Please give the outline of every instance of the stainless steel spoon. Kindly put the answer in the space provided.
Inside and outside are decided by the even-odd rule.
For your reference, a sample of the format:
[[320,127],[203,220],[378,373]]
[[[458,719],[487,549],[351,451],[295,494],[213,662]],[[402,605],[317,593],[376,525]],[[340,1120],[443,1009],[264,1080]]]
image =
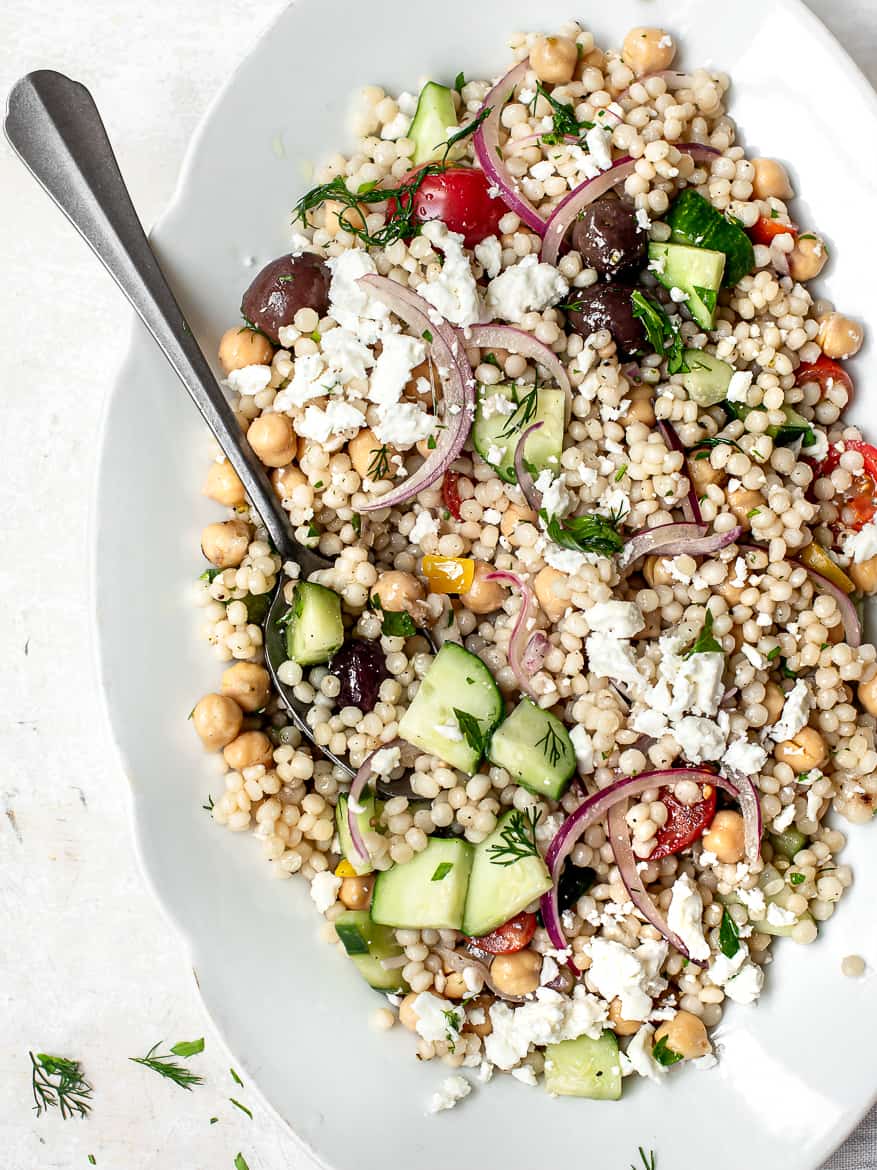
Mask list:
[[[86,87],[55,71],[39,70],[24,76],[10,92],[4,130],[18,156],[100,259],[158,344],[198,408],[238,476],[283,561],[292,560],[299,564],[302,578],[329,565],[327,560],[295,541],[288,518],[275,495],[266,472],[242,434],[232,410],[163,275],[134,208],[94,100]],[[263,627],[267,665],[274,684],[298,729],[314,744],[313,732],[306,719],[309,705],[297,699],[291,689],[277,678],[277,669],[287,657],[284,635],[277,621],[287,610],[282,576]],[[353,769],[323,746],[317,750],[352,776]]]

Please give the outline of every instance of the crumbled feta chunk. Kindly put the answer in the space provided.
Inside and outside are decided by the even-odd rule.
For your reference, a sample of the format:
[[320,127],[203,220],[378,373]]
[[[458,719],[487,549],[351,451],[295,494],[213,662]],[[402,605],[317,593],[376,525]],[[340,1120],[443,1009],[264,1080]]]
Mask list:
[[648,1018],[652,1005],[652,997],[666,988],[666,981],[660,978],[659,973],[668,953],[668,943],[645,940],[633,951],[621,943],[603,938],[594,938],[584,947],[592,962],[586,976],[587,984],[592,987],[608,1002],[620,998],[622,1018],[634,1021],[643,1021]]
[[445,1041],[450,1044],[455,1042],[459,1037],[460,1028],[463,1022],[463,1013],[458,1009],[448,1006],[448,1001],[429,992],[422,992],[413,1001],[412,1007],[416,1018],[416,1031],[421,1038],[430,1042]]
[[545,562],[559,572],[569,575],[575,575],[583,565],[590,563],[587,555],[574,549],[568,549],[551,542],[547,545],[544,555]]
[[595,126],[585,134],[586,147],[591,157],[600,171],[606,171],[612,166],[611,143],[611,138],[607,130],[600,126]]
[[719,987],[723,987],[740,973],[749,956],[748,946],[744,942],[740,942],[738,951],[730,958],[723,953],[717,954],[710,965],[707,971],[708,976],[712,983]]
[[226,381],[229,389],[242,396],[253,396],[266,389],[271,380],[272,372],[270,365],[253,364],[231,371],[228,375]]
[[730,743],[722,757],[721,771],[733,771],[749,777],[753,777],[759,774],[767,761],[767,753],[760,745],[739,737]]
[[682,874],[673,885],[671,900],[667,921],[669,926],[685,944],[692,959],[697,960],[707,959],[710,955],[710,948],[704,937],[702,924],[703,906],[701,895],[687,874]]
[[712,1053],[707,1053],[702,1056],[694,1059],[690,1061],[691,1065],[699,1071],[707,1071],[717,1066],[718,1062],[716,1056]]
[[[426,356],[426,345],[423,340],[400,334],[389,334],[382,338],[382,351],[378,358],[371,378],[368,396],[369,400],[383,407],[390,407],[398,402],[414,368],[423,362]],[[332,336],[331,332],[326,339]]]
[[442,268],[436,276],[420,285],[418,293],[432,305],[448,322],[465,327],[474,324],[480,320],[482,309],[477,285],[463,247],[463,235],[449,231],[446,225],[440,220],[433,220],[423,226],[423,235],[445,256]]
[[735,371],[731,377],[726,395],[726,399],[731,402],[738,403],[746,403],[749,389],[753,379],[753,374],[749,371]]
[[772,824],[773,831],[777,833],[781,833],[785,831],[794,820],[796,811],[794,802],[791,802],[783,808],[782,812],[773,819]]
[[637,226],[640,231],[647,232],[650,230],[652,222],[645,208],[637,208],[635,217]]
[[493,279],[500,273],[502,261],[502,244],[494,234],[475,245],[474,252],[476,258],[484,269],[488,279]]
[[433,434],[437,426],[436,418],[422,410],[417,402],[399,402],[392,406],[382,408],[380,420],[372,429],[379,442],[401,449],[406,449]]
[[765,917],[766,909],[766,902],[764,894],[760,887],[756,886],[751,889],[738,889],[735,894],[739,900],[746,908],[751,921],[758,921]]
[[621,1067],[623,1075],[629,1075],[633,1073],[657,1081],[662,1080],[667,1073],[667,1069],[658,1063],[653,1057],[654,1029],[650,1024],[644,1024],[631,1039],[625,1053],[621,1054]]
[[855,563],[861,563],[877,556],[877,521],[871,521],[860,530],[847,536],[843,545],[844,552]]
[[428,1113],[434,1114],[453,1108],[460,1101],[466,1098],[472,1092],[472,1087],[469,1081],[461,1075],[453,1075],[444,1079],[439,1088],[432,1096],[428,1108]]
[[395,768],[399,766],[400,762],[400,748],[397,746],[379,749],[375,753],[371,761],[372,772],[386,777],[390,775]]
[[432,536],[437,534],[439,529],[439,522],[428,510],[423,510],[417,516],[414,524],[408,536],[409,542],[413,544],[419,544],[427,537]]
[[336,876],[329,870],[318,873],[311,881],[310,888],[311,896],[319,912],[324,914],[336,902],[342,879]]
[[769,902],[767,908],[767,922],[772,925],[778,927],[783,927],[792,925],[798,920],[797,915],[793,912],[780,906],[774,902]]
[[767,666],[767,662],[764,656],[753,646],[745,642],[741,644],[741,651],[751,664],[757,669],[765,669]]
[[493,317],[518,323],[527,312],[541,312],[555,304],[569,291],[569,284],[559,271],[550,264],[539,262],[535,255],[528,255],[490,281],[487,292],[487,307]]
[[360,277],[378,272],[375,263],[368,253],[361,249],[347,249],[338,256],[329,259],[327,263],[332,273],[329,292],[330,312],[339,325],[356,333],[366,344],[377,339],[377,328],[370,332],[363,330],[361,318],[374,322],[386,322],[389,316],[389,309],[383,303],[372,297],[367,287],[359,283]]
[[355,333],[342,327],[327,331],[322,337],[321,346],[323,353],[328,359],[329,368],[338,375],[338,379],[343,385],[355,379],[365,380],[367,375],[366,371],[374,365],[374,357],[370,349],[359,338]]
[[578,770],[584,774],[590,774],[594,769],[594,746],[591,736],[581,724],[577,724],[570,732],[570,736],[576,756]]
[[725,983],[724,990],[727,997],[740,1004],[750,1004],[758,998],[762,989],[764,980],[764,973],[761,967],[751,962],[746,962],[741,968],[739,972]]
[[586,1034],[595,1039],[602,1033],[602,1027],[607,1017],[607,1006],[585,991],[584,987],[576,986],[571,997],[541,986],[535,993],[535,999],[515,1008],[499,1000],[492,1004],[489,1012],[493,1031],[483,1042],[488,1061],[502,1069],[511,1069],[527,1056],[531,1044],[540,1045],[559,1042]]
[[621,640],[607,633],[597,631],[589,635],[586,640],[586,646],[589,668],[595,675],[628,685],[634,692],[638,692],[642,684],[642,679],[638,671],[635,652],[629,642]]
[[784,706],[779,720],[767,730],[766,734],[776,742],[783,742],[792,738],[807,724],[811,702],[809,690],[806,683],[802,680],[797,680],[792,690],[786,696]]
[[542,495],[542,505],[549,518],[553,516],[563,517],[572,505],[572,497],[566,489],[562,477],[555,477],[550,469],[546,468],[541,471],[534,484],[535,489]]
[[383,126],[380,137],[384,140],[395,141],[405,137],[410,129],[412,119],[400,110],[394,118]]
[[308,406],[303,416],[294,422],[294,428],[299,435],[323,444],[332,436],[351,437],[366,425],[365,417],[362,411],[348,403],[338,400],[331,400],[324,409],[314,405]]
[[516,1079],[522,1083],[533,1086],[537,1085],[537,1078],[534,1069],[528,1065],[522,1065],[511,1070],[511,1075]]
[[722,756],[725,750],[725,736],[718,724],[712,720],[697,716],[686,716],[672,727],[672,733],[684,755],[692,763],[716,760]]
[[618,638],[631,638],[645,627],[645,621],[637,603],[618,600],[610,600],[593,605],[585,611],[585,616],[591,630],[605,633]]
[[559,975],[559,968],[555,959],[549,955],[543,957],[540,973],[540,985],[546,985],[552,982]]

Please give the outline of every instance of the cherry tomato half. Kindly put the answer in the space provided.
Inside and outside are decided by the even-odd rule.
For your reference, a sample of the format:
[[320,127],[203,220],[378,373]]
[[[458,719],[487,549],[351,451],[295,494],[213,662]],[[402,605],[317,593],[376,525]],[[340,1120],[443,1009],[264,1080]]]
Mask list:
[[458,486],[459,473],[447,469],[444,474],[442,485],[442,497],[444,505],[456,521],[461,521],[461,499]]
[[796,226],[785,223],[779,220],[761,216],[752,227],[748,229],[748,233],[754,244],[769,246],[775,237],[784,234],[790,234],[794,237],[797,237],[798,230]]
[[824,398],[827,390],[834,384],[840,384],[847,390],[848,402],[853,400],[854,386],[853,380],[841,364],[821,354],[815,363],[802,363],[798,368],[795,375],[795,384],[799,386],[809,382],[819,383]]
[[877,514],[877,448],[860,440],[849,440],[830,448],[827,456],[815,469],[816,478],[826,477],[838,466],[842,453],[847,450],[859,451],[863,459],[863,474],[854,477],[848,490],[845,492],[841,512],[841,521],[846,527],[858,531],[871,521]]
[[[502,200],[489,195],[490,182],[480,169],[469,167],[456,167],[425,176],[414,195],[413,219],[421,223],[439,219],[446,223],[449,230],[463,235],[465,245],[471,248],[489,236],[498,234],[499,221],[508,210]],[[389,215],[395,211],[395,199],[389,202]],[[413,172],[405,178],[409,181],[417,172]]]
[[657,843],[649,858],[649,862],[680,852],[702,836],[712,822],[716,811],[717,791],[713,785],[703,785],[703,799],[691,805],[683,805],[668,788],[661,789],[659,798],[668,809],[668,819],[664,826],[660,828],[655,838]]
[[537,923],[535,913],[521,912],[485,936],[473,938],[472,943],[477,947],[492,954],[506,954],[518,952],[526,947],[534,935]]

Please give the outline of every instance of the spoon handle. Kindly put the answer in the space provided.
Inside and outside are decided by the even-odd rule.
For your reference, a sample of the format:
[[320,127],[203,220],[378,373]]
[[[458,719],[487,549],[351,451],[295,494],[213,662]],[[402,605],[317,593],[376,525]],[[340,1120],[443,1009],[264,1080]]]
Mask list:
[[134,208],[94,100],[86,87],[55,71],[40,70],[23,77],[10,92],[5,126],[6,135],[16,153],[103,263],[166,356],[195,403],[242,482],[281,557],[298,560],[305,574],[326,564],[294,541],[287,516],[276,499],[266,472],[244,438],[234,414],[163,275]]

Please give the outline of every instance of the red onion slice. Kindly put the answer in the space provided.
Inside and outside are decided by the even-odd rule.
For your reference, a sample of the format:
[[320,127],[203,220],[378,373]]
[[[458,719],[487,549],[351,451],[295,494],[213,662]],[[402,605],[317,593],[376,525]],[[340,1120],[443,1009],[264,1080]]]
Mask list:
[[529,69],[529,57],[514,67],[489,91],[482,105],[482,111],[489,107],[491,112],[480,126],[473,139],[474,152],[481,167],[490,182],[501,190],[503,201],[526,224],[540,235],[544,235],[546,222],[522,191],[518,180],[510,174],[505,165],[499,139],[502,111],[507,101]]
[[448,370],[448,379],[444,391],[445,414],[435,449],[418,469],[401,484],[384,495],[362,506],[361,510],[366,512],[393,507],[410,499],[442,477],[462,449],[474,418],[475,402],[475,380],[454,326],[439,318],[434,309],[411,289],[385,277],[370,274],[359,278],[358,283],[365,285],[374,296],[385,304],[419,336],[430,337],[429,347],[437,365]]
[[371,859],[362,837],[357,819],[359,804],[359,799],[367,786],[373,770],[372,762],[375,756],[379,751],[406,743],[403,739],[396,738],[386,744],[382,744],[366,757],[356,774],[351,785],[348,795],[347,814],[348,826],[353,850],[358,856],[362,862],[367,862]]
[[829,594],[835,599],[841,614],[846,642],[852,647],[856,648],[860,646],[862,641],[862,628],[859,615],[849,595],[826,577],[811,568],[804,566],[815,584],[820,590]]
[[[696,491],[689,474],[689,490],[686,500],[682,502],[682,508],[686,521],[700,525],[704,523]],[[687,454],[672,424],[663,420],[658,420],[658,426],[668,448],[673,451],[683,453],[685,471],[687,472]]]
[[530,676],[540,669],[544,663],[545,657],[550,643],[546,634],[541,630],[535,632],[527,642],[522,659],[522,663],[525,673]]
[[514,464],[518,485],[529,507],[538,514],[542,506],[542,498],[524,461],[524,447],[529,436],[543,425],[541,421],[533,424],[524,431],[517,443],[514,456]]
[[512,586],[520,592],[521,603],[509,643],[509,663],[521,690],[537,703],[538,697],[531,684],[529,674],[524,665],[524,659],[529,633],[528,627],[532,624],[533,602],[533,594],[528,584],[517,574],[504,570],[497,570],[486,575],[485,580],[498,582]]
[[[647,789],[675,783],[684,779],[720,787],[739,800],[744,821],[747,860],[753,865],[760,855],[761,817],[757,791],[751,781],[744,777],[727,778],[698,768],[676,768],[644,773],[623,779],[586,798],[576,811],[565,821],[550,844],[545,859],[555,885],[541,899],[540,906],[545,926],[553,945],[560,950],[568,946],[568,942],[562,928],[557,899],[557,885],[564,864],[587,828],[607,815],[616,804],[639,795]],[[687,953],[667,928],[653,921],[654,916],[662,919],[637,876],[632,888],[625,883],[636,906],[656,928],[688,957]]]
[[[627,155],[614,162],[610,168],[581,184],[562,200],[554,210],[545,227],[541,255],[543,261],[556,266],[565,236],[579,213],[587,206],[627,179],[635,170],[636,160]],[[697,144],[676,144],[676,149],[696,159],[712,159],[720,153],[714,148]]]
[[736,527],[724,533],[705,534],[705,526],[686,522],[662,525],[641,531],[627,541],[620,558],[621,568],[629,567],[645,555],[673,556],[685,554],[693,556],[704,556],[711,555],[738,541],[743,533],[742,527]]
[[566,401],[565,411],[567,424],[571,413],[572,389],[567,372],[559,358],[550,348],[532,335],[514,327],[506,325],[486,324],[488,325],[474,325],[466,329],[463,334],[465,343],[475,345],[481,348],[492,346],[529,358],[540,365],[554,377],[558,386],[564,393]]

